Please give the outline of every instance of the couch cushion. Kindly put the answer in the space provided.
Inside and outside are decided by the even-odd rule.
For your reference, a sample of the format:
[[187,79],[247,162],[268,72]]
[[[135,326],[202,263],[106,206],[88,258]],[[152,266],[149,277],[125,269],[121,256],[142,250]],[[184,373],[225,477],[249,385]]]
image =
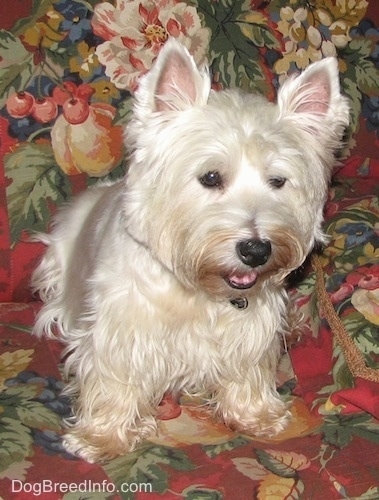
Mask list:
[[[28,290],[30,274],[42,252],[42,246],[25,242],[30,231],[46,230],[52,213],[75,193],[109,171],[111,176],[122,175],[121,132],[117,127],[128,121],[131,102],[130,92],[134,90],[138,76],[149,68],[154,57],[153,45],[148,43],[135,53],[138,43],[134,39],[122,45],[121,57],[117,48],[123,28],[119,2],[115,3],[115,13],[109,1],[73,2],[48,0],[43,2],[11,2],[6,5],[6,15],[0,17],[7,30],[0,33],[0,196],[0,301],[24,301],[32,299]],[[379,93],[378,62],[378,10],[375,3],[358,0],[340,3],[318,0],[309,5],[301,1],[285,2],[281,1],[231,2],[177,2],[173,0],[159,4],[152,17],[148,16],[149,3],[138,9],[139,2],[125,2],[133,15],[126,18],[147,28],[150,21],[156,23],[145,35],[153,33],[181,37],[193,51],[198,62],[202,62],[208,57],[211,67],[214,89],[235,86],[263,93],[273,100],[278,84],[289,74],[303,69],[312,61],[334,53],[338,56],[342,88],[351,101],[352,129],[357,150],[378,157],[378,99]],[[15,92],[24,92],[36,103],[26,112],[15,96]],[[70,97],[76,105],[65,114],[64,105]]]
[[111,483],[101,466],[89,464],[70,455],[64,449],[61,442],[62,427],[61,418],[70,415],[70,407],[68,399],[61,395],[63,385],[58,367],[61,348],[58,343],[44,339],[38,339],[30,334],[36,312],[41,304],[32,302],[27,304],[0,304],[0,498],[27,498],[36,497],[57,500],[63,497],[65,485],[82,488],[82,495],[88,494],[91,499],[91,483]]
[[[344,416],[324,416],[311,414],[301,398],[290,396],[291,381],[286,382],[280,389],[282,395],[292,401],[291,410],[293,417],[289,426],[283,433],[272,439],[261,439],[232,432],[221,423],[214,422],[204,408],[183,396],[180,401],[180,408],[164,405],[164,420],[160,422],[159,433],[133,452],[116,458],[100,466],[87,463],[66,453],[60,440],[61,430],[60,418],[69,412],[69,402],[59,393],[62,385],[58,368],[60,347],[57,342],[36,339],[29,333],[40,304],[0,304],[0,498],[27,500],[33,497],[50,500],[87,498],[93,500],[99,499],[222,498],[323,498],[331,499],[350,498],[378,498],[377,450],[379,439],[379,424],[370,415]],[[283,365],[283,377],[287,370]]]

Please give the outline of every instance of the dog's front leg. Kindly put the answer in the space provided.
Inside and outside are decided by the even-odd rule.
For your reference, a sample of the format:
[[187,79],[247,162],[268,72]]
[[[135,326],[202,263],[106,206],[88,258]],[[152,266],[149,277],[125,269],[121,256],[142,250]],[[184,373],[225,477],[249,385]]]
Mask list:
[[215,396],[216,403],[215,410],[216,417],[221,418],[229,429],[251,435],[271,437],[281,432],[288,423],[290,415],[287,403],[280,398],[275,386],[275,372],[266,372],[262,367],[266,364],[263,359],[258,365],[252,365],[243,378],[239,377],[235,380],[228,380],[223,383],[222,387]]
[[64,437],[65,448],[70,452],[83,458],[90,462],[95,462],[114,457],[132,451],[145,439],[157,433],[156,410],[152,400],[142,393],[137,384],[125,384],[112,380],[102,381],[93,379],[90,384],[88,378],[86,385],[81,385],[74,409],[74,415],[66,421],[67,431]]

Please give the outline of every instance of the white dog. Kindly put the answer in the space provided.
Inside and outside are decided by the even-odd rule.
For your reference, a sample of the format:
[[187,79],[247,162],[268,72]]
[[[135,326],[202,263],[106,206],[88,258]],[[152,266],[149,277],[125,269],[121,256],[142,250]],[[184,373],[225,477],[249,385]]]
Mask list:
[[66,372],[72,377],[67,390],[74,398],[74,416],[67,422],[66,449],[92,462],[133,450],[143,439],[157,432],[156,410],[165,392],[203,395],[215,415],[230,428],[249,434],[271,436],[283,430],[289,418],[287,407],[276,392],[275,379],[281,334],[287,330],[287,295],[283,285],[287,275],[301,265],[317,241],[324,241],[321,225],[328,183],[349,117],[348,103],[340,93],[336,59],[329,58],[313,64],[299,76],[288,79],[279,91],[277,104],[268,103],[264,98],[232,90],[213,92],[207,69],[198,69],[187,50],[174,40],[167,41],[149,74],[142,78],[135,98],[134,117],[126,131],[126,143],[131,156],[126,179],[90,189],[57,215],[51,234],[39,237],[49,247],[33,278],[33,286],[45,303],[36,322],[35,333],[59,337],[67,346]]

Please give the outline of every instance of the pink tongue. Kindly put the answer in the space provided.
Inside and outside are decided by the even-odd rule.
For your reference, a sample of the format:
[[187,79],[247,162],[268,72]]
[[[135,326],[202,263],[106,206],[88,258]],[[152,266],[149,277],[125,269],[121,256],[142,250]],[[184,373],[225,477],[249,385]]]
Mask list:
[[230,282],[240,287],[245,287],[252,286],[255,282],[257,278],[257,272],[255,271],[250,271],[252,272],[241,275],[236,274],[229,277]]

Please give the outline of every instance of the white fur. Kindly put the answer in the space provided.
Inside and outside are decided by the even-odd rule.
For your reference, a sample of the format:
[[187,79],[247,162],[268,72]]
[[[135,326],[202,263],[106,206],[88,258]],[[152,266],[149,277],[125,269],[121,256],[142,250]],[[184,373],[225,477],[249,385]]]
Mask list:
[[[57,215],[51,234],[40,237],[49,247],[33,278],[33,286],[45,303],[35,324],[35,335],[57,336],[67,344],[66,373],[72,377],[67,392],[75,397],[74,415],[67,423],[66,448],[92,462],[132,450],[146,437],[157,431],[157,406],[166,392],[202,394],[214,411],[231,428],[252,434],[272,435],[284,429],[289,416],[287,408],[276,392],[275,376],[280,334],[288,328],[285,277],[302,263],[317,241],[324,238],[321,230],[322,212],[335,155],[348,122],[348,105],[339,92],[337,62],[332,58],[315,64],[298,77],[289,79],[279,91],[277,105],[268,103],[264,98],[235,91],[212,92],[207,69],[198,70],[185,48],[171,40],[166,43],[150,73],[142,79],[135,100],[135,115],[124,136],[132,155],[126,179],[89,190]],[[265,264],[245,265],[237,255],[236,243],[248,239],[270,241],[272,252]],[[198,180],[208,172],[219,172],[222,185],[208,188]],[[229,278],[254,282],[248,289],[232,289]],[[247,300],[248,307],[240,311],[229,302],[240,297]],[[281,176],[288,179],[282,188],[275,187],[272,181]]]

